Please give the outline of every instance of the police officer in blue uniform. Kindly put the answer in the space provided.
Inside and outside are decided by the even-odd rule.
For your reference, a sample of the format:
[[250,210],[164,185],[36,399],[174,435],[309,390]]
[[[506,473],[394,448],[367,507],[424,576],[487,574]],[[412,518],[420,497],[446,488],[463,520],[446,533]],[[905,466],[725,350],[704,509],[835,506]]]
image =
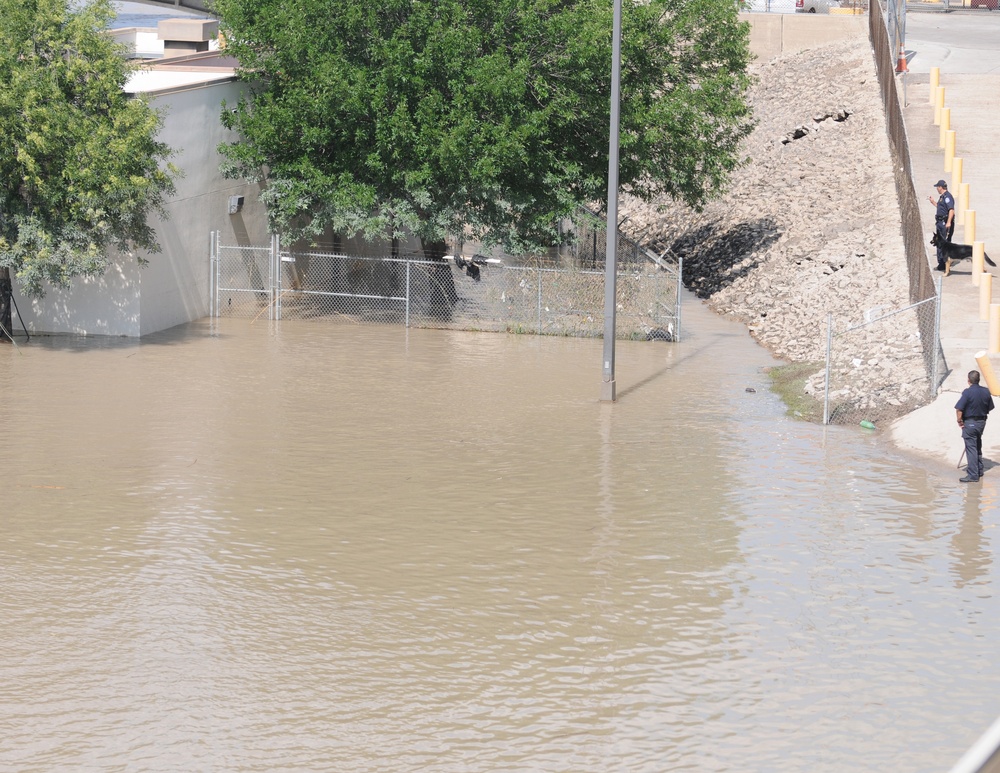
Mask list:
[[[935,229],[941,241],[951,242],[954,231],[955,205],[954,198],[947,189],[947,183],[942,179],[935,184],[939,197],[936,202],[932,197],[928,197],[929,201],[936,206]],[[938,246],[937,251],[938,264],[935,270],[940,271],[946,271],[946,259],[943,253],[942,247]]]
[[963,392],[955,407],[958,423],[962,431],[967,461],[966,476],[959,478],[960,482],[978,482],[984,472],[982,453],[982,436],[988,414],[995,406],[989,389],[980,385],[980,373],[974,369],[968,373],[968,386]]

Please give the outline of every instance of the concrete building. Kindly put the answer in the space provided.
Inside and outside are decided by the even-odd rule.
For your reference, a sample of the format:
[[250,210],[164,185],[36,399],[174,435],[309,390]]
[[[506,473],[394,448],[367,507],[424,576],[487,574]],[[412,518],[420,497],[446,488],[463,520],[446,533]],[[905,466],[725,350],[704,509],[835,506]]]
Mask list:
[[[69,289],[49,287],[41,300],[22,297],[15,286],[14,298],[25,325],[32,333],[77,333],[122,336],[141,336],[208,315],[209,231],[222,230],[222,239],[232,244],[267,243],[266,219],[257,186],[223,178],[219,171],[218,144],[235,138],[221,124],[222,103],[237,101],[244,86],[236,81],[235,61],[216,50],[217,21],[184,18],[161,23],[155,39],[148,30],[116,30],[114,36],[135,46],[136,55],[149,60],[149,65],[133,75],[125,87],[128,93],[147,95],[152,105],[163,113],[164,123],[159,138],[176,151],[171,161],[184,173],[176,182],[176,193],[166,204],[167,220],[154,216],[150,220],[162,248],[160,253],[144,255],[149,264],[140,268],[134,256],[119,255],[102,278],[75,280]],[[230,215],[230,197],[243,197],[240,211]],[[22,323],[14,317],[15,331]]]

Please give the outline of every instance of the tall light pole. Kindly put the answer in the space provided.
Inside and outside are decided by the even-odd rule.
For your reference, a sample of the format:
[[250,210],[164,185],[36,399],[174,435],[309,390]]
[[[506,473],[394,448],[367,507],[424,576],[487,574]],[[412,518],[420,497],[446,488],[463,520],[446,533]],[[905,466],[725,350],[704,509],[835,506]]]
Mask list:
[[613,402],[616,398],[615,375],[616,285],[617,229],[619,162],[620,65],[621,55],[621,0],[614,0],[612,80],[610,110],[609,172],[608,187],[606,263],[605,270],[605,321],[603,339],[603,360],[601,401]]

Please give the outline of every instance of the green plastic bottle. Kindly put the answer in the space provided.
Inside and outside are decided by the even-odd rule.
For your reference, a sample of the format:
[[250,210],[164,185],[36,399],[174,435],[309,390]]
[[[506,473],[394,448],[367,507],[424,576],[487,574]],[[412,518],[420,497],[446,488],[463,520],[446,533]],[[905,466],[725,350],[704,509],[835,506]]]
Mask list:
[[876,429],[875,424],[867,420],[863,420],[860,422],[860,426],[867,429]]

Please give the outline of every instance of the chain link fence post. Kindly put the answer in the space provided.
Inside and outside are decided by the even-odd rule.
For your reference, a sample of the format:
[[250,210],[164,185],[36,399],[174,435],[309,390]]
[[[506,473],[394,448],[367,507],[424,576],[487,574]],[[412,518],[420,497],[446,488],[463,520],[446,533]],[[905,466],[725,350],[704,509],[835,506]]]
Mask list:
[[218,316],[216,307],[217,305],[217,278],[218,256],[216,250],[216,231],[210,231],[209,238],[210,265],[209,276],[209,317],[214,318]]
[[410,325],[411,291],[411,262],[406,260],[405,265],[405,327],[409,329]]
[[934,349],[933,353],[932,378],[930,386],[930,396],[932,400],[936,397],[940,383],[938,378],[941,347],[940,341],[941,315],[943,298],[942,293],[942,283],[943,277],[939,276],[936,281],[936,289],[935,312],[933,340]]
[[826,363],[825,364],[825,379],[823,417],[823,425],[829,425],[829,401],[831,374],[832,344],[832,334],[833,318],[832,313],[828,313],[827,328]]
[[678,342],[681,341],[682,329],[682,319],[681,314],[683,283],[682,284],[683,266],[683,258],[678,256],[677,265],[677,276],[675,296],[675,312],[676,322],[674,334],[674,340]]
[[274,288],[275,266],[276,255],[275,242],[275,237],[273,233],[270,237],[270,241],[268,257],[268,281],[265,293],[269,321],[274,321]]
[[282,259],[280,244],[280,235],[275,234],[274,239],[274,251],[276,256],[275,269],[276,278],[275,287],[275,297],[274,301],[275,311],[275,319],[280,321],[281,317],[282,287],[283,261]]
[[536,270],[537,282],[537,323],[536,330],[539,335],[542,331],[542,283],[543,275],[540,270]]

